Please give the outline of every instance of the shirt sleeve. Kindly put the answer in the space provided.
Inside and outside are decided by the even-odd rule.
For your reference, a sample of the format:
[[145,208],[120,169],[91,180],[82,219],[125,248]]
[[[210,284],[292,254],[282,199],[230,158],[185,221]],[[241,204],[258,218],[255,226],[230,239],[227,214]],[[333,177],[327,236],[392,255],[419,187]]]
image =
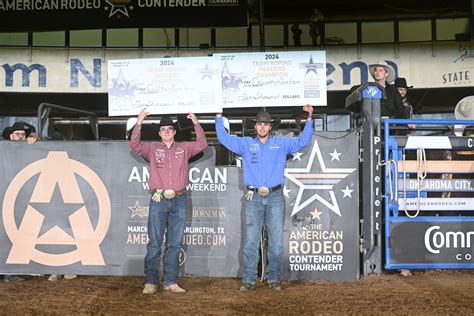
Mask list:
[[298,137],[293,137],[288,139],[289,141],[287,148],[287,154],[289,154],[297,152],[297,151],[306,147],[311,143],[311,139],[314,132],[313,121],[314,120],[307,120],[303,131]]
[[196,141],[193,142],[189,142],[190,155],[191,157],[196,155],[204,150],[208,147],[208,143],[204,131],[202,127],[198,122],[194,127],[196,134]]
[[133,152],[149,160],[149,156],[151,151],[150,148],[150,144],[141,142],[141,129],[142,125],[140,124],[136,124],[133,130],[129,144],[129,145]]
[[215,121],[215,125],[218,141],[228,149],[235,153],[239,155],[242,155],[243,151],[243,139],[240,137],[235,136],[237,135],[231,135],[225,130],[222,117],[216,117]]

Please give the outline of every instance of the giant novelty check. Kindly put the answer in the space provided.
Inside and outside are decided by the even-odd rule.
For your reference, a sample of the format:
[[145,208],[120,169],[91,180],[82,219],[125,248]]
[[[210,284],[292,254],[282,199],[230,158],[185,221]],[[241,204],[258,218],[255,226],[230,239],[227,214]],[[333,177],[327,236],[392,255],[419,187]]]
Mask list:
[[151,114],[175,114],[191,112],[200,113],[211,113],[222,112],[219,64],[217,59],[210,57],[183,57],[179,58],[142,59],[112,60],[108,61],[108,99],[110,116],[137,115],[142,108],[147,107]]
[[214,54],[221,61],[222,97],[222,104],[224,108],[243,107],[266,107],[304,105],[308,104],[322,106],[327,105],[326,88],[326,56],[324,51],[302,51],[300,52],[245,53],[225,54]]

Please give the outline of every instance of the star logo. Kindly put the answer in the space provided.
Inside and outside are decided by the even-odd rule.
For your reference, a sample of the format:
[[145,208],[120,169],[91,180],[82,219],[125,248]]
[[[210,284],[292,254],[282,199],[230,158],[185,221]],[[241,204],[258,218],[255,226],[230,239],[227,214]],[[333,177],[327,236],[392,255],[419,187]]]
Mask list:
[[[110,7],[109,18],[117,14],[117,18],[121,18],[122,15],[128,17],[129,17],[129,14],[128,9],[133,10],[134,7],[132,5],[128,6],[128,4],[132,2],[130,1],[110,0],[106,0],[106,2]],[[106,5],[105,10],[109,9]]]
[[[84,203],[73,203],[75,202],[65,203],[58,184],[57,183],[50,199],[42,202],[30,202],[29,207],[43,216],[43,222],[38,235],[40,237],[51,230],[57,232],[62,231],[63,238],[68,233],[67,239],[70,239],[69,236],[73,237],[71,226],[69,220],[72,214],[81,209],[84,205]],[[57,214],[61,214],[61,216],[55,215]]]
[[297,160],[301,161],[301,157],[303,153],[299,152],[292,154],[293,156],[293,161]]
[[321,220],[320,217],[320,216],[322,213],[321,211],[320,213],[316,207],[313,212],[310,212],[310,213],[312,216],[313,221],[315,219]]
[[147,217],[149,212],[149,207],[142,207],[140,206],[138,201],[137,200],[134,206],[129,206],[128,208],[132,211],[131,218],[135,217],[136,216],[141,217],[139,218]]
[[283,191],[284,196],[288,198],[289,198],[289,193],[292,191],[288,189],[287,190],[286,186],[284,186]]
[[216,69],[209,69],[209,67],[207,63],[206,62],[205,68],[198,71],[200,72],[202,77],[201,79],[204,80],[206,78],[208,78],[212,80],[212,76],[217,74],[220,72]]
[[340,161],[339,156],[343,153],[338,153],[336,149],[334,149],[333,153],[329,153],[329,154],[331,157],[331,161],[335,160]]
[[352,198],[352,196],[351,195],[354,190],[349,189],[349,188],[346,184],[346,188],[340,191],[343,192],[343,198],[348,197]]
[[[5,231],[12,244],[6,262],[8,264],[28,264],[32,261],[49,266],[64,266],[79,262],[83,265],[106,265],[100,247],[106,235],[111,221],[111,202],[105,185],[94,171],[79,161],[69,158],[67,152],[55,151],[49,151],[46,158],[40,159],[31,163],[22,169],[11,181],[6,191],[1,210]],[[29,199],[23,209],[21,199],[17,199],[24,186],[32,178],[37,178]],[[59,249],[63,246],[72,246],[72,251],[63,252]],[[43,251],[42,245],[47,245],[56,251]],[[83,194],[83,190],[92,190],[93,195]],[[21,220],[17,222],[15,216],[21,216]],[[84,184],[78,181],[79,177],[84,180]],[[94,215],[93,209],[98,210],[98,214]]]
[[[295,202],[292,209],[291,216],[296,214],[314,201],[317,200],[332,211],[339,216],[341,215],[340,209],[334,192],[334,186],[356,170],[356,168],[330,168],[326,167],[317,139],[313,142],[313,145],[306,167],[300,168],[287,168],[285,171],[285,176],[292,182],[296,184],[299,188]],[[306,201],[302,201],[304,190],[324,190],[329,192],[330,198],[329,202],[320,195],[316,193],[307,199]],[[315,173],[311,171],[311,166],[312,167],[316,158],[317,158],[316,164],[319,165],[321,169],[321,173]]]
[[298,66],[300,66],[300,69],[306,69],[306,74],[313,72],[318,75],[317,70],[319,69],[323,69],[324,67],[324,63],[314,63],[312,56],[310,56],[310,59],[308,63],[302,63]]

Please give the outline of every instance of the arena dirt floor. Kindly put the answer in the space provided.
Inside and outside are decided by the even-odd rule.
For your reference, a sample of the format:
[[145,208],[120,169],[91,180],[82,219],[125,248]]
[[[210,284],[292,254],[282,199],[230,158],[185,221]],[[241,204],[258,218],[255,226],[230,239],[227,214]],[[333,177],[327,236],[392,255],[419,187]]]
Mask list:
[[180,278],[180,284],[189,291],[183,294],[176,294],[160,291],[153,295],[142,295],[142,277],[103,277],[83,276],[70,280],[48,281],[46,277],[35,277],[20,283],[0,283],[0,314],[5,315],[40,314],[117,314],[122,315],[145,314],[275,314],[358,314],[363,315],[382,314],[411,314],[415,315],[430,314],[474,314],[474,271],[445,271],[415,271],[411,277],[404,277],[394,273],[386,273],[381,276],[374,275],[355,282],[311,281],[295,281],[283,283],[284,288],[282,292],[272,291],[262,284],[253,292],[239,292],[239,279],[219,278]]

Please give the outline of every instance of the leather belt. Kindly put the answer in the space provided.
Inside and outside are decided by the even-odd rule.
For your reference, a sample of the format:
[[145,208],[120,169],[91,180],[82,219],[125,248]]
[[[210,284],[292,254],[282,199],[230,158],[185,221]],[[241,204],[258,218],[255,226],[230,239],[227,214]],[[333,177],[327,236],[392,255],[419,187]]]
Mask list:
[[250,186],[247,187],[248,192],[249,191],[258,192],[260,195],[265,196],[272,192],[276,191],[282,188],[282,185],[278,185],[271,188],[261,187],[262,188],[257,188]]

